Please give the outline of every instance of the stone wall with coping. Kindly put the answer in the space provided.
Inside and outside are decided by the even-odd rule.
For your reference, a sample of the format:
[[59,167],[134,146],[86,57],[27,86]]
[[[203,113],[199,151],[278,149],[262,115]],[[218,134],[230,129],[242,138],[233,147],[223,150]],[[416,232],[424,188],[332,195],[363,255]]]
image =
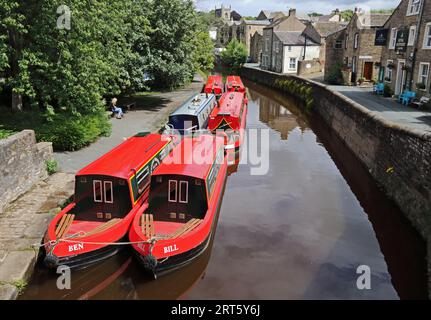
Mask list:
[[36,143],[35,133],[31,130],[25,130],[6,139],[0,140],[0,215],[7,205],[29,190],[35,183],[48,177],[46,166],[46,161],[53,159],[53,151],[52,144],[46,142],[40,143]]
[[308,75],[322,72],[323,68],[322,64],[319,60],[315,59],[316,60],[310,60],[298,61],[298,75]]
[[241,72],[242,76],[258,83],[272,87],[276,79],[288,79],[307,84],[313,88],[314,110],[336,133],[367,169],[386,195],[398,205],[404,214],[427,242],[428,259],[428,292],[431,300],[431,134],[395,124],[373,113],[361,105],[339,93],[331,90],[323,84],[308,80],[292,75],[283,75],[254,68],[243,68]]

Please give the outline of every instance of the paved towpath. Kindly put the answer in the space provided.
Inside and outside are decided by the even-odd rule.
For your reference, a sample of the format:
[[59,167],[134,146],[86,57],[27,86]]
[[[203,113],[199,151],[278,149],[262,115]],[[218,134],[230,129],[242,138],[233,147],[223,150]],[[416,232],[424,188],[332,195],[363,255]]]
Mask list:
[[57,160],[61,171],[69,173],[75,173],[79,170],[109,151],[121,143],[127,138],[134,135],[139,132],[154,132],[161,128],[166,121],[169,114],[183,103],[193,94],[201,91],[203,84],[202,78],[197,74],[192,83],[184,88],[171,92],[153,94],[141,98],[137,97],[120,101],[119,106],[123,103],[136,102],[136,109],[127,113],[123,119],[112,119],[112,133],[110,137],[103,137],[88,147],[75,152],[63,152],[54,154]]
[[406,107],[390,98],[386,98],[372,94],[372,88],[367,88],[343,86],[328,86],[329,89],[337,91],[386,119],[400,125],[410,127],[422,131],[431,132],[431,112],[427,111],[419,111],[411,107]]

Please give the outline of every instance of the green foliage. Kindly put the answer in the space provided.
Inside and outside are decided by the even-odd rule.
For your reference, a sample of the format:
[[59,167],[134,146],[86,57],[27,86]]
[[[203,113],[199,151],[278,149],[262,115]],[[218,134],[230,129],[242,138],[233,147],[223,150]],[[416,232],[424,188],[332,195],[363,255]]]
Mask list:
[[58,162],[54,159],[50,160],[47,160],[45,164],[46,165],[46,169],[49,175],[51,175],[55,174],[58,170]]
[[340,83],[340,79],[342,79],[342,63],[336,63],[329,69],[327,77],[327,82],[330,84],[338,84]]
[[392,97],[393,93],[394,94],[390,86],[391,85],[385,84],[384,87],[384,93],[383,93],[385,97]]
[[388,9],[373,9],[369,11],[373,14],[392,14],[395,10],[395,8],[392,8]]
[[221,57],[223,64],[229,67],[233,68],[237,68],[241,67],[244,63],[246,63],[248,55],[246,46],[235,38],[227,45],[226,50],[221,53]]
[[323,14],[315,12],[311,13],[309,13],[308,16],[311,17],[318,17],[323,16]]
[[0,124],[4,129],[17,132],[26,129],[31,128],[35,130],[37,142],[43,141],[52,142],[53,146],[56,151],[74,151],[86,146],[95,141],[100,136],[108,136],[111,131],[111,125],[105,112],[99,112],[94,114],[82,115],[73,115],[64,112],[58,113],[48,120],[44,115],[37,111],[25,111],[21,113],[15,114],[9,109],[2,109],[0,112],[5,116],[0,119]]
[[295,97],[303,102],[305,106],[307,112],[309,112],[313,109],[314,105],[313,91],[312,87],[305,83],[294,80],[277,79],[274,83],[274,87],[278,89]]
[[349,9],[347,10],[341,11],[341,15],[342,19],[343,19],[348,22],[349,21],[351,20],[354,14],[354,11]]

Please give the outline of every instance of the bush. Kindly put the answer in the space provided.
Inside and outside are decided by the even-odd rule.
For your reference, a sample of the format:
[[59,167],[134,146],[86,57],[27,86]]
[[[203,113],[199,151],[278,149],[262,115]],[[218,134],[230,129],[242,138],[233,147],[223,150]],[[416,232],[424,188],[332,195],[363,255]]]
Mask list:
[[2,109],[0,112],[5,116],[0,119],[0,125],[6,130],[10,132],[17,132],[26,129],[33,129],[36,134],[36,138],[38,142],[43,141],[52,142],[54,150],[59,151],[73,151],[78,150],[88,145],[96,140],[100,136],[109,136],[111,131],[111,126],[107,114],[101,111],[93,114],[79,116],[68,113],[59,113],[50,115],[49,119],[38,111],[26,111],[18,113],[13,113],[8,109]]
[[341,63],[337,63],[331,67],[328,73],[327,78],[327,82],[330,84],[335,85],[340,83],[340,78],[341,80],[343,76],[342,73],[342,65]]
[[79,150],[97,140],[98,137],[103,136],[109,136],[111,131],[111,127],[106,115],[98,114],[94,115],[89,115],[73,118],[58,118],[50,123],[41,127],[39,131],[36,134],[38,141],[48,141],[53,143],[53,148],[57,151],[72,151]]
[[393,93],[392,89],[391,88],[388,84],[385,84],[384,87],[384,96],[387,97],[392,97]]
[[54,159],[46,161],[46,169],[49,175],[51,175],[55,174],[58,170],[58,164],[56,160]]
[[240,67],[245,63],[246,63],[248,55],[246,46],[235,38],[227,45],[226,50],[221,53],[221,57],[223,64],[229,67],[235,68],[239,68]]

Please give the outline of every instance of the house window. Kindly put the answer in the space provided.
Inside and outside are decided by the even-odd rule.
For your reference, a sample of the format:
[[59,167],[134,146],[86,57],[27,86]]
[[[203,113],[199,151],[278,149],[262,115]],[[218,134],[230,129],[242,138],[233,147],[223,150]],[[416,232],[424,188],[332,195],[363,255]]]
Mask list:
[[391,33],[389,45],[389,49],[395,49],[397,36],[397,30],[396,28],[392,28],[391,31]]
[[420,63],[419,74],[419,79],[418,77],[419,83],[420,83],[424,85],[426,87],[428,83],[429,74],[430,64],[428,63]]
[[288,46],[288,52],[292,52],[292,46]]
[[343,44],[343,40],[337,39],[339,40],[336,40],[334,47],[336,49],[342,49]]
[[389,60],[387,61],[386,70],[385,81],[390,82],[392,81],[393,71],[392,67],[393,63],[393,60]]
[[347,34],[345,41],[345,49],[349,48],[348,47],[349,36]]
[[298,59],[294,58],[290,58],[289,63],[289,69],[294,70],[296,70],[296,60]]
[[278,41],[276,41],[275,43],[274,41],[273,48],[274,46],[273,50],[277,53],[279,53],[279,48]]
[[421,6],[421,4],[422,0],[409,0],[409,4],[407,12],[407,16],[412,15],[414,15],[419,14]]
[[354,39],[354,49],[357,49],[359,44],[359,33],[356,33]]
[[426,24],[425,31],[424,40],[423,49],[431,49],[431,22]]
[[269,51],[269,39],[266,39],[265,42],[265,51]]
[[408,46],[413,46],[415,41],[416,33],[416,26],[411,26],[410,28],[409,35]]

